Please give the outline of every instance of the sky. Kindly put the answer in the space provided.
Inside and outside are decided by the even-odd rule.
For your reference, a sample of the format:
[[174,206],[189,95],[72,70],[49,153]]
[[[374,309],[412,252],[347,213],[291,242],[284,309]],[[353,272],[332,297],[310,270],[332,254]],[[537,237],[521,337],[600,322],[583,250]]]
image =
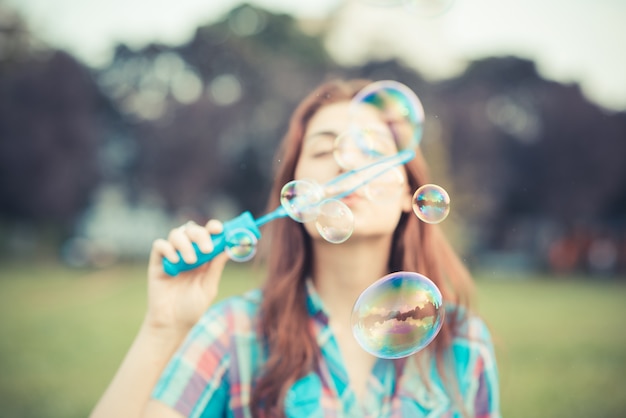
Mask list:
[[[302,19],[329,21],[331,29],[326,41],[329,50],[340,63],[353,64],[372,57],[397,57],[416,67],[426,77],[435,80],[458,75],[469,60],[498,55],[513,55],[534,60],[543,77],[566,83],[578,83],[588,98],[608,110],[626,110],[626,0],[404,0],[414,2],[412,8],[399,5],[401,0],[248,0],[253,4],[277,12],[289,13]],[[123,42],[132,47],[140,47],[154,41],[175,45],[183,43],[193,35],[196,27],[219,19],[240,1],[230,0],[5,0],[6,4],[15,9],[24,17],[35,34],[50,44],[70,51],[89,65],[98,66],[106,63],[116,43]],[[422,4],[449,3],[442,14],[426,17]]]

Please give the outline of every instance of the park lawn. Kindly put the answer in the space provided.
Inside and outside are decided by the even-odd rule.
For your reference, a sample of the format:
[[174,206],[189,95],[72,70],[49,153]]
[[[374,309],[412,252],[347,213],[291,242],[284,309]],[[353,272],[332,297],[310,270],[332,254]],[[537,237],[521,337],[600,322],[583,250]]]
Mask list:
[[492,329],[497,349],[501,380],[503,416],[511,417],[626,417],[626,328],[623,323],[626,318],[626,282],[597,279],[570,279],[545,277],[532,279],[520,278],[515,280],[493,281],[479,280],[479,304]]
[[[128,265],[90,271],[69,269],[55,264],[0,265],[0,415],[10,417],[64,418],[85,417],[106,387],[129,346],[139,326],[145,306],[145,266]],[[498,274],[478,275],[478,307],[491,327],[496,344],[501,380],[502,408],[504,417],[626,417],[626,326],[626,281],[591,280],[520,276],[498,281]],[[258,285],[261,272],[242,265],[229,264],[222,282],[220,297],[236,294]]]

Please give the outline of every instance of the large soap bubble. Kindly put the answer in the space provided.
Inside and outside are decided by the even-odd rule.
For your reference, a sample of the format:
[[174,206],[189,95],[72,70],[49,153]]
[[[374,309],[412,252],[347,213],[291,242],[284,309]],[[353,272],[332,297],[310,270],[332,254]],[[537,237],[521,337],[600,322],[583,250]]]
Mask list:
[[367,288],[358,298],[353,308],[351,319],[353,335],[364,350],[378,357],[390,359],[406,357],[419,351],[432,342],[441,328],[444,318],[443,298],[437,286],[428,278],[420,274],[412,272],[396,272],[383,277]]
[[398,151],[409,149],[415,149],[420,143],[423,131],[424,115],[423,107],[419,99],[412,90],[405,85],[396,81],[386,80],[371,83],[357,93],[351,102],[351,116],[356,127],[361,126],[361,119],[364,113],[374,109],[380,112],[382,119],[389,125]]

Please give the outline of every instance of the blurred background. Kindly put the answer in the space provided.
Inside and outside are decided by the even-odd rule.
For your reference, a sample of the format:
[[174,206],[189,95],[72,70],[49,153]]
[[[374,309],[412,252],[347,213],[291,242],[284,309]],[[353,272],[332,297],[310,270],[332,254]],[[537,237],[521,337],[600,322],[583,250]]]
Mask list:
[[[626,123],[626,2],[619,0],[524,0],[370,0],[291,2],[286,0],[228,1],[179,0],[173,3],[142,0],[0,0],[0,332],[0,415],[10,417],[84,417],[106,387],[139,326],[145,304],[144,270],[151,242],[187,220],[228,219],[247,209],[257,216],[263,214],[276,161],[274,154],[295,105],[317,84],[334,76],[399,80],[418,94],[426,111],[425,134],[421,145],[432,170],[431,180],[447,189],[452,199],[452,213],[442,225],[477,278],[479,309],[492,325],[500,364],[503,412],[509,417],[626,417],[626,333]],[[221,298],[258,285],[263,266],[228,265]]]

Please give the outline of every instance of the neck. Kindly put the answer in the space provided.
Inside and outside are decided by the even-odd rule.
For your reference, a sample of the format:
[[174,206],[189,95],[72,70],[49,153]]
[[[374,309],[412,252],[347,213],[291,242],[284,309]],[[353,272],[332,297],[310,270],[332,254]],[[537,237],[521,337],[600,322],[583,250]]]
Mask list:
[[332,320],[349,323],[351,311],[355,301],[367,287],[388,273],[388,266],[391,243],[391,235],[351,240],[339,245],[331,244],[321,240],[313,240],[313,266],[312,277],[319,295]]

